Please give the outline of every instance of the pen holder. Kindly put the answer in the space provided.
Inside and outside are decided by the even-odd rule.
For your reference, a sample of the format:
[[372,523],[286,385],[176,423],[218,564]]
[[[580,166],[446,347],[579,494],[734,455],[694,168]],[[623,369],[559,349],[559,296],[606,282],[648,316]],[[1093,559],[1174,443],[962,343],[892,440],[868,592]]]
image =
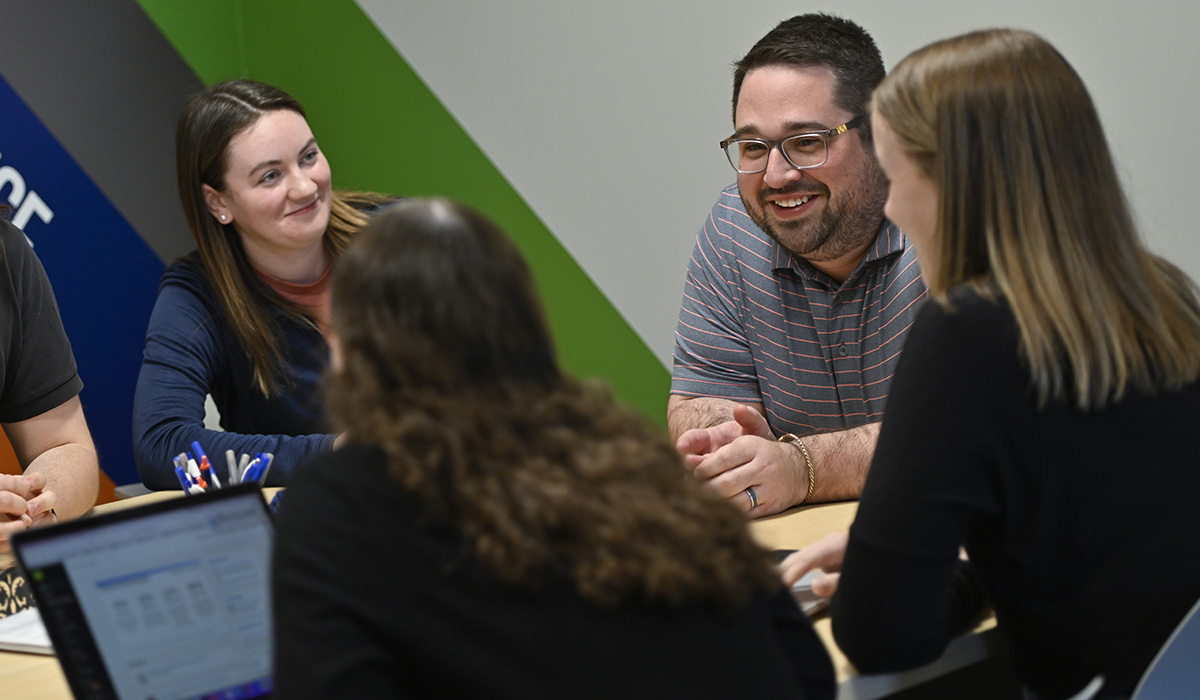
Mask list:
[[226,479],[222,479],[210,462],[199,442],[192,442],[193,452],[185,452],[173,457],[174,468],[182,488],[186,494],[202,493],[206,491],[221,488],[224,484],[231,485],[252,481],[260,484],[264,483],[273,459],[273,453],[259,453],[252,458],[249,454],[244,454],[237,460],[232,450],[226,451]]

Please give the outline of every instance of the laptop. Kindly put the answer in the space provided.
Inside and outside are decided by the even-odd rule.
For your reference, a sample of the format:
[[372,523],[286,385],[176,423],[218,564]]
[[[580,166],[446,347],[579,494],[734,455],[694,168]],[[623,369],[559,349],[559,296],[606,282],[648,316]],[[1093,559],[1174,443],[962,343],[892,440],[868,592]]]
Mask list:
[[29,583],[70,688],[78,700],[120,698],[124,700],[235,700],[269,697],[273,686],[270,562],[274,531],[271,517],[257,484],[246,484],[26,531],[12,538],[13,549]]

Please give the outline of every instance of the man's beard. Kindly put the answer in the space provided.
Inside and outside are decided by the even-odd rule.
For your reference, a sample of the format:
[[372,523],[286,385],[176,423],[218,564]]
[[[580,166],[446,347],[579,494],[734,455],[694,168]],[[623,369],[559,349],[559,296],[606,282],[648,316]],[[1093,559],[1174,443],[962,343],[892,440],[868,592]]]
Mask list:
[[[836,203],[830,196],[830,191],[824,183],[812,181],[796,183],[792,188],[776,189],[764,186],[757,194],[757,203],[748,201],[748,193],[740,192],[744,207],[753,221],[785,249],[811,262],[836,260],[861,247],[877,235],[887,194],[887,186],[877,165],[870,163],[864,178],[855,188],[843,193]],[[816,193],[826,199],[826,207],[816,222],[806,220],[783,222],[771,219],[766,213],[769,204],[768,197],[783,195],[803,196]]]

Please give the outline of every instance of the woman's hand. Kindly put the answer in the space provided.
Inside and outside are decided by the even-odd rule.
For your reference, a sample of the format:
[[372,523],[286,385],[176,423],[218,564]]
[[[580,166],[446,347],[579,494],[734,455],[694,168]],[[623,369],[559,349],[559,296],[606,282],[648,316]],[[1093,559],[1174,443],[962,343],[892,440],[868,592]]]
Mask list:
[[813,569],[822,569],[826,574],[815,580],[812,585],[812,592],[823,597],[831,597],[837,589],[842,564],[848,540],[848,533],[832,533],[817,542],[791,554],[780,564],[780,572],[785,585],[789,588],[806,573]]

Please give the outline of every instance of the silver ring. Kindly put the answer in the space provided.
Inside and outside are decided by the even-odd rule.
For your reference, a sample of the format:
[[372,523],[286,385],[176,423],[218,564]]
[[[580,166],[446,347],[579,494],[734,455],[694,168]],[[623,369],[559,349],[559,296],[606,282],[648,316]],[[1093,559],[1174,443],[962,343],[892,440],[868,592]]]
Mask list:
[[747,487],[745,490],[746,495],[749,497],[751,504],[751,510],[759,505],[759,501],[757,495],[752,487]]

